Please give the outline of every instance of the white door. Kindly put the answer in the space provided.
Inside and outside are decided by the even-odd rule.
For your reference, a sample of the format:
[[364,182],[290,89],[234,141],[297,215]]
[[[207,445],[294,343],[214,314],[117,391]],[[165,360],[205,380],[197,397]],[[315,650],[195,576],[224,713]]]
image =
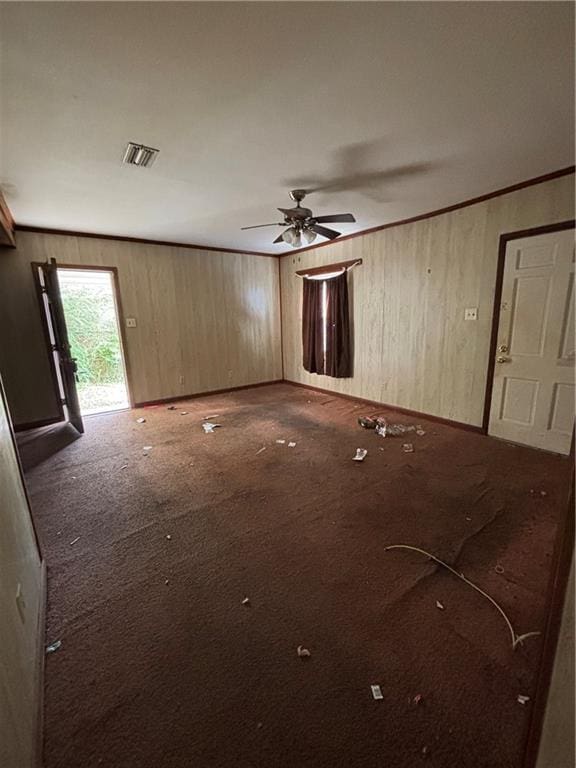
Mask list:
[[501,304],[489,426],[489,435],[564,454],[569,454],[574,423],[575,367],[574,294],[574,229],[508,241],[506,250]]

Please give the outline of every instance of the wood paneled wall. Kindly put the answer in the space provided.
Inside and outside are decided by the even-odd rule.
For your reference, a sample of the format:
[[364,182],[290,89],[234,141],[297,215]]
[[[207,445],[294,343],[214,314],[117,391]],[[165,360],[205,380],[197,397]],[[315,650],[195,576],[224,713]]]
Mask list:
[[[479,426],[482,422],[499,239],[501,234],[568,220],[574,216],[574,175],[570,175],[503,195],[459,210],[282,258],[281,265],[284,376],[291,380]],[[47,356],[29,262],[55,257],[61,263],[117,267],[124,315],[137,317],[137,328],[125,330],[132,396],[135,403],[274,380],[282,377],[277,260],[246,254],[222,253],[84,237],[17,232],[17,249],[4,249],[0,263],[0,317],[3,339],[0,349],[0,364],[16,425],[54,417],[56,413]],[[301,279],[295,276],[296,269],[361,257],[364,263],[350,274],[355,351],[354,377],[340,380],[305,373],[301,363]],[[465,307],[478,307],[477,321],[464,321]]]
[[43,636],[43,589],[42,566],[31,521],[28,505],[21,478],[0,381],[0,650],[0,765],[4,768],[32,768],[38,764],[40,695],[41,691],[41,663],[38,655],[44,652],[41,646]]
[[0,320],[3,336],[0,352],[0,369],[3,373],[9,402],[16,425],[44,420],[56,416],[56,406],[30,263],[55,258],[62,264],[117,267],[123,315],[137,319],[137,328],[125,328],[126,354],[130,370],[131,395],[136,403],[268,381],[281,378],[278,266],[276,259],[252,255],[225,253],[76,236],[17,232],[17,249],[5,249],[0,260]]
[[[574,175],[570,175],[503,195],[462,209],[406,225],[401,225],[282,259],[281,269],[284,370],[286,379],[478,426],[482,424],[499,241],[500,234],[569,220],[574,217]],[[295,270],[362,257],[364,263],[350,272],[354,343],[354,377],[338,379],[306,373],[302,366],[301,331],[301,279],[295,275]],[[478,307],[477,321],[464,321],[464,309]]]

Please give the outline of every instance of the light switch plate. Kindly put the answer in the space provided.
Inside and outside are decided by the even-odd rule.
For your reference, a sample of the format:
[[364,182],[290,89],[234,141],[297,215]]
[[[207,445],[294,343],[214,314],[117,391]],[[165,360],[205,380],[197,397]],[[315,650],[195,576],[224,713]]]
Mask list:
[[126,327],[131,328],[135,328],[137,324],[136,322],[136,318],[131,317],[127,317],[126,320]]
[[467,320],[477,320],[477,311],[478,311],[476,307],[472,308],[466,308],[465,310],[465,314],[464,319]]

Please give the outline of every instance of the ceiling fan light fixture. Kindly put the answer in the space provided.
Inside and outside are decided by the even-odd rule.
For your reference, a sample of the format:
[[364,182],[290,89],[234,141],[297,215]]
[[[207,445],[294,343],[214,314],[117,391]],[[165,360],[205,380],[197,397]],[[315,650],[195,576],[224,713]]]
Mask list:
[[294,227],[290,227],[283,233],[282,238],[285,242],[294,247],[300,247],[301,243],[301,238],[298,232]]
[[[311,245],[316,239],[317,235],[332,241],[340,236],[340,232],[321,225],[325,222],[332,223],[344,222],[353,224],[356,220],[351,213],[325,215],[316,217],[311,210],[300,205],[306,194],[306,190],[299,189],[290,191],[291,198],[297,203],[296,207],[290,208],[277,208],[283,214],[284,222],[278,225],[287,227],[283,233],[273,240],[273,244],[284,242],[296,249],[302,247],[303,240],[305,245]],[[263,227],[276,226],[275,223],[241,227],[242,231]]]

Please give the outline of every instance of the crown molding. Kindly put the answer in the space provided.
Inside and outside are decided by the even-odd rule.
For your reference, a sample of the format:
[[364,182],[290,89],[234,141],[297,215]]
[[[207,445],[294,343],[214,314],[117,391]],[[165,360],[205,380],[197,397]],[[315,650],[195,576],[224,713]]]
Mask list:
[[49,235],[54,235],[80,237],[126,242],[167,247],[182,248],[215,252],[262,256],[276,258],[279,254],[237,249],[215,246],[211,246],[171,241],[166,241],[117,235],[103,234],[91,232],[46,228],[19,224],[15,224],[15,230],[18,231]]
[[572,165],[568,167],[509,186],[446,207],[421,214],[406,219],[398,220],[346,235],[325,242],[296,249],[283,253],[280,257],[302,253],[308,251],[326,247],[343,241],[361,237],[390,228],[413,223],[468,207],[503,195],[574,173],[576,166]]

